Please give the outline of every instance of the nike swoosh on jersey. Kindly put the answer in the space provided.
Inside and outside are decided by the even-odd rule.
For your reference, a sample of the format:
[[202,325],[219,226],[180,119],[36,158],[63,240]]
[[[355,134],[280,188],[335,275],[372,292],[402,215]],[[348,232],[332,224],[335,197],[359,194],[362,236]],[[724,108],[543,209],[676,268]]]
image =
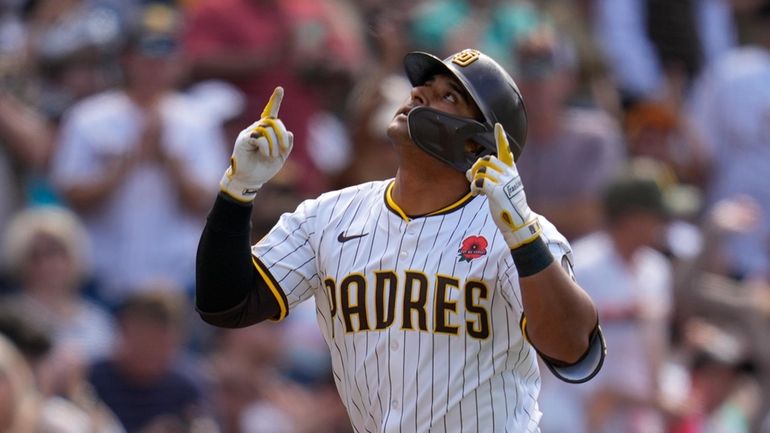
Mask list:
[[355,239],[363,237],[368,235],[368,233],[359,234],[357,235],[345,236],[344,232],[342,232],[338,235],[337,240],[341,243],[342,243]]

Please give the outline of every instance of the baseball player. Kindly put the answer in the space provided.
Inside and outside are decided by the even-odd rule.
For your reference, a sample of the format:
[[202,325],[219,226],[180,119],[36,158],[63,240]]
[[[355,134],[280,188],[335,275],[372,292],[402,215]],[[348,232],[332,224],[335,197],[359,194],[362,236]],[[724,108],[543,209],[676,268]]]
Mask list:
[[355,432],[537,432],[541,415],[537,403],[540,381],[537,354],[554,374],[570,383],[588,380],[600,369],[605,350],[593,302],[571,277],[572,256],[568,243],[548,221],[530,209],[514,162],[524,146],[527,122],[522,97],[510,76],[492,59],[476,50],[465,50],[442,60],[427,53],[411,52],[405,58],[406,74],[414,86],[408,99],[396,113],[387,132],[400,157],[395,179],[371,182],[328,193],[302,203],[293,213],[285,214],[259,243],[249,246],[249,225],[252,203],[260,187],[279,170],[291,151],[293,137],[278,117],[284,89],[276,88],[260,119],[241,132],[199,245],[196,306],[204,321],[223,327],[244,327],[267,319],[281,320],[301,301],[315,296],[318,322],[330,349],[335,382]]

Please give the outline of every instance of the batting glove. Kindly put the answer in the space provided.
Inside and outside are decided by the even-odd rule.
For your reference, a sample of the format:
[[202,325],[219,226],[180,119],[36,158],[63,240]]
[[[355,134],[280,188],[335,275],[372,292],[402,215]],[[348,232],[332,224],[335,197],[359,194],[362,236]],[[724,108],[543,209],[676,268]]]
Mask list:
[[282,121],[277,118],[284,92],[282,87],[276,87],[259,120],[240,132],[236,140],[229,167],[220,181],[220,190],[240,201],[248,203],[254,199],[259,189],[279,171],[293,148],[293,134],[287,130]]
[[529,209],[521,179],[513,159],[503,127],[498,122],[495,126],[495,138],[497,146],[497,156],[489,155],[478,159],[472,167],[466,172],[466,176],[471,184],[471,193],[480,194],[487,196],[490,210],[493,218],[509,247],[514,249],[538,239],[542,231],[536,215]]

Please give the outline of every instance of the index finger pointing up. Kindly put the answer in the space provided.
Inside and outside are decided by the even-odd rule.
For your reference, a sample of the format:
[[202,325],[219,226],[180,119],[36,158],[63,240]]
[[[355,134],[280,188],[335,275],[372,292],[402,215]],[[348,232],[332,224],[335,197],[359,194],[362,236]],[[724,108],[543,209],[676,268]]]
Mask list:
[[284,94],[284,90],[281,86],[276,87],[271,96],[261,115],[262,120],[267,118],[272,119],[277,118],[281,104]]
[[513,158],[505,131],[500,123],[496,123],[494,129],[495,135],[495,139],[497,146],[497,157],[500,161],[509,166],[513,166]]

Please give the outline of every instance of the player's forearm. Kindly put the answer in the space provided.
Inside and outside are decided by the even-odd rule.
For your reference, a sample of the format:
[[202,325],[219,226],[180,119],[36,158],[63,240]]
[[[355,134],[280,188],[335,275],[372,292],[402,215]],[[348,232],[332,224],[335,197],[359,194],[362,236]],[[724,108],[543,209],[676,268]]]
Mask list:
[[554,262],[535,274],[520,278],[521,290],[526,321],[526,332],[531,343],[545,356],[567,363],[572,363],[578,360],[588,349],[590,337],[597,324],[597,313],[592,301],[589,297],[570,277],[558,263]]
[[205,321],[216,326],[233,328],[247,326],[278,315],[280,311],[278,303],[257,271],[252,258],[250,246],[250,230],[251,204],[237,203],[220,193],[208,217],[198,248],[196,262],[196,308]]

